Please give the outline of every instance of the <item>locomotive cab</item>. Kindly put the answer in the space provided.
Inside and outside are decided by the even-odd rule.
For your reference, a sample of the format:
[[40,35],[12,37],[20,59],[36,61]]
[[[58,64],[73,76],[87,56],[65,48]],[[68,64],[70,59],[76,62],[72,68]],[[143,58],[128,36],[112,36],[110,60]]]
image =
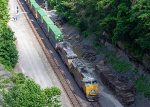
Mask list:
[[89,102],[90,101],[97,101],[98,99],[99,88],[98,83],[97,81],[93,79],[94,80],[89,80],[83,83],[85,83],[85,88],[86,96]]

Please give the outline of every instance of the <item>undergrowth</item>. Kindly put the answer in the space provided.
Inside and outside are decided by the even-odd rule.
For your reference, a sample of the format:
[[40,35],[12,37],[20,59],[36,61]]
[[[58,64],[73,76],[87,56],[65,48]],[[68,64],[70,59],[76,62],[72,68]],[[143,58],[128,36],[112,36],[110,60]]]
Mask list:
[[138,93],[144,93],[144,96],[148,97],[149,101],[150,99],[150,80],[146,75],[142,75],[136,82],[135,87]]
[[113,68],[118,72],[123,73],[128,71],[131,70],[131,65],[127,62],[118,58],[117,57],[115,53],[116,52],[109,51],[111,52],[106,53],[106,61],[107,59],[108,63],[111,63]]
[[106,47],[102,44],[101,44],[94,42],[94,46],[98,52],[99,52],[105,55],[106,59],[107,62],[111,64],[114,70],[120,73],[124,73],[129,71],[130,69],[131,71],[131,65],[127,62],[118,58],[115,52],[113,51],[108,50],[107,47]]

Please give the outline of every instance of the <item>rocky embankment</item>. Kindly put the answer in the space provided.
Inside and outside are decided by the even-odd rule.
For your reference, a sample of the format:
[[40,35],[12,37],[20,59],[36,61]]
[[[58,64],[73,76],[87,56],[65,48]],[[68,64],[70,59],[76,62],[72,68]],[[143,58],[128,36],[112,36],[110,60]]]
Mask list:
[[[129,56],[131,60],[133,60],[140,63],[140,64],[144,66],[145,70],[149,70],[150,72],[150,53],[146,53],[141,60],[139,60],[132,55],[131,56],[129,52],[126,52]],[[118,42],[117,45],[117,47],[124,51],[127,51],[124,49],[124,45],[120,42]]]
[[105,65],[101,63],[96,65],[96,70],[99,75],[101,79],[108,87],[112,89],[114,93],[118,98],[120,101],[126,105],[131,104],[135,101],[135,92],[134,85],[128,82],[123,80],[122,78],[122,80],[113,73],[109,67],[110,66]]

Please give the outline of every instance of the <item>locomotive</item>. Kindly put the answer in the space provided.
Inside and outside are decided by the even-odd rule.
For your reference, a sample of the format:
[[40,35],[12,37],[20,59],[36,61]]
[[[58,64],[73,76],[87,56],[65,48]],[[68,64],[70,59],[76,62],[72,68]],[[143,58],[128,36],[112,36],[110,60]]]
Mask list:
[[78,85],[83,91],[85,95],[89,102],[90,101],[95,101],[98,99],[99,87],[98,83],[93,73],[94,71],[94,70],[87,62],[83,60],[78,58],[77,56],[73,51],[71,44],[68,42],[63,40],[63,34],[60,30],[55,24],[47,15],[45,11],[37,4],[35,0],[25,0],[26,3],[30,10],[33,14],[37,21],[41,26],[52,44],[55,48],[57,52],[58,52],[62,59],[69,69],[70,73],[72,74]]

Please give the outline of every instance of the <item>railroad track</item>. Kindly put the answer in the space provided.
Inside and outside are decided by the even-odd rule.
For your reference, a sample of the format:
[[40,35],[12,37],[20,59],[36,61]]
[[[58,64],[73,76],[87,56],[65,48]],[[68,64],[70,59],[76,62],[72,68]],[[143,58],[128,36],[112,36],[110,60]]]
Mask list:
[[[25,13],[25,17],[29,24],[39,43],[42,48],[42,49],[44,52],[47,58],[49,63],[52,67],[59,80],[63,87],[65,92],[66,92],[67,95],[70,100],[71,104],[72,102],[73,107],[82,107],[81,103],[79,102],[74,93],[69,86],[69,85],[66,80],[64,76],[60,70],[59,66],[57,62],[53,57],[52,53],[49,53],[49,52],[46,48],[44,44],[39,35],[35,29],[32,23],[26,14]],[[25,11],[19,0],[17,0],[18,3],[22,11]]]
[[[45,46],[42,40],[34,27],[33,23],[32,23],[27,14],[24,14],[25,17],[31,28],[39,43],[42,48],[42,49],[44,52],[50,65],[53,68],[54,72],[56,75],[62,86],[70,101],[73,107],[82,107],[82,104],[81,103],[77,98],[74,92],[69,85],[65,78],[63,73],[61,71],[59,67],[59,65],[56,59],[54,59],[53,54],[49,52],[47,48]],[[100,102],[91,102],[91,106],[94,107],[101,107],[99,103]],[[22,11],[25,12],[25,10],[20,1],[21,0],[17,0],[18,3]],[[45,35],[46,37],[46,33],[43,31],[42,27],[41,29]],[[26,3],[23,1],[26,7],[28,8]],[[41,27],[39,24],[38,25]]]

